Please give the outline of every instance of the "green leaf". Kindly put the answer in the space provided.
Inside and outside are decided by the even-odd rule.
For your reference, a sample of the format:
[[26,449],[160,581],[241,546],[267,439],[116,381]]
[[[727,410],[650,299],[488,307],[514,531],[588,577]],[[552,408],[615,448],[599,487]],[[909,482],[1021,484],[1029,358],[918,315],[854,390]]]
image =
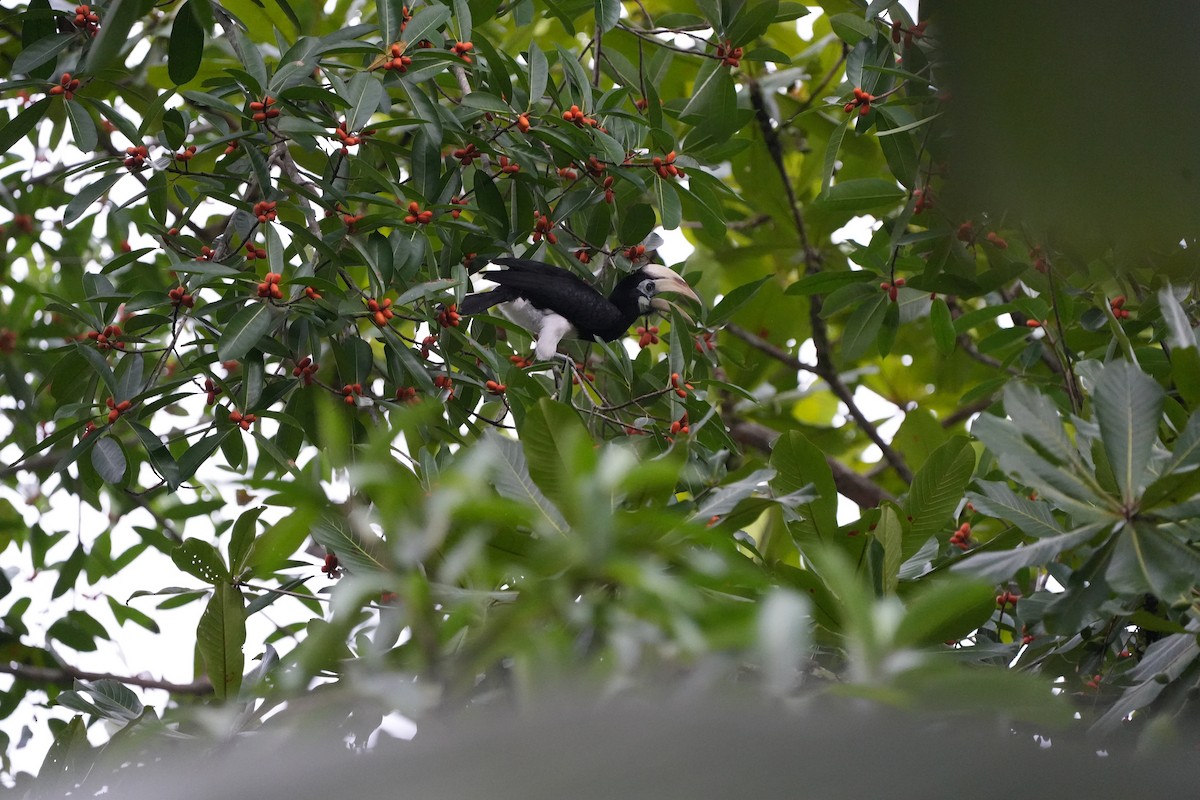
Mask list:
[[708,326],[715,328],[723,325],[741,308],[752,299],[763,285],[775,276],[767,275],[755,281],[739,286],[731,291],[710,311],[706,321]]
[[97,473],[106,483],[118,485],[123,484],[128,465],[127,459],[123,450],[117,440],[109,436],[104,436],[97,440],[91,451],[91,462]]
[[168,49],[168,76],[175,85],[185,84],[192,80],[198,72],[203,59],[203,53],[205,42],[205,32],[193,10],[193,0],[187,0],[177,10],[171,30]]
[[172,550],[171,557],[176,566],[183,571],[209,584],[218,584],[230,580],[230,574],[216,549],[211,543],[195,538],[188,538]]
[[400,9],[403,4],[403,0],[376,0],[377,22],[382,41],[386,45],[396,41],[400,31],[401,14]]
[[907,610],[895,633],[895,645],[899,647],[926,647],[937,646],[947,641],[960,639],[986,623],[995,611],[995,589],[991,583],[955,577],[933,580],[908,605]]
[[915,475],[904,506],[911,521],[902,551],[903,559],[907,559],[917,552],[930,537],[953,527],[951,516],[963,498],[975,466],[975,453],[968,439],[956,435],[933,452]]
[[242,651],[246,638],[244,601],[240,589],[225,583],[218,583],[214,587],[212,596],[202,615],[197,628],[197,647],[217,699],[226,700],[236,696],[240,688],[244,666],[244,656]]
[[1100,428],[1101,438],[1125,505],[1131,507],[1143,485],[1151,453],[1157,438],[1157,429],[1162,416],[1165,394],[1160,385],[1134,365],[1124,360],[1106,364],[1097,380],[1093,396],[1096,418]]
[[47,111],[53,98],[45,97],[24,109],[0,129],[0,152],[8,152],[20,140],[33,129]]
[[1159,290],[1158,297],[1159,303],[1168,332],[1168,343],[1172,350],[1190,348],[1196,348],[1197,344],[1191,322],[1169,284]]
[[269,304],[265,302],[253,302],[236,314],[228,323],[218,343],[218,358],[222,361],[240,360],[270,331],[274,324],[274,319]]
[[358,72],[351,80],[343,97],[351,107],[347,115],[347,130],[358,131],[367,126],[372,116],[378,111],[385,92],[381,81],[375,74],[368,72]]
[[810,541],[828,545],[837,542],[837,492],[831,469],[822,450],[797,431],[791,429],[777,438],[771,453],[770,464],[777,472],[770,484],[777,495],[789,495],[811,485],[815,487],[817,495],[816,499],[795,508],[801,518],[788,528],[802,550]]
[[943,298],[939,297],[932,301],[930,309],[930,322],[935,343],[940,353],[949,354],[954,351],[957,341],[951,313],[946,302]]
[[82,152],[89,153],[96,149],[98,142],[98,136],[95,123],[85,106],[74,100],[65,100],[65,106],[76,147]]
[[332,510],[323,514],[314,524],[311,532],[314,539],[328,550],[336,554],[341,563],[352,572],[360,574],[379,573],[388,571],[384,561],[385,550],[384,542],[364,525],[358,523]]
[[854,46],[859,42],[874,35],[874,26],[872,22],[864,19],[861,14],[849,13],[840,13],[830,17],[829,22],[835,34],[850,46]]
[[570,478],[575,473],[575,449],[591,441],[576,411],[569,406],[544,397],[528,410],[519,430],[531,477],[541,490],[562,510],[568,509],[574,502],[570,489]]
[[77,37],[71,34],[50,35],[39,39],[23,49],[12,62],[10,69],[12,74],[26,74],[31,73],[38,67],[54,58],[73,43],[78,41]]
[[413,15],[405,29],[403,36],[405,41],[414,45],[421,40],[427,38],[436,40],[435,31],[450,19],[451,13],[449,7],[438,4],[431,4],[422,8]]
[[118,172],[102,177],[79,190],[67,205],[63,214],[63,224],[70,224],[76,220],[116,184],[123,177],[123,173]]
[[130,31],[134,23],[140,20],[149,7],[149,0],[113,0],[103,8],[103,23],[88,49],[85,65],[80,71],[90,74],[97,74],[109,67],[125,46],[131,42]]
[[847,319],[841,344],[841,356],[843,363],[850,363],[861,357],[874,345],[887,313],[890,302],[886,293],[876,292],[869,296]]
[[528,50],[528,57],[530,81],[530,103],[536,103],[544,96],[548,79],[548,63],[545,55],[540,49],[535,42],[531,41]]
[[501,496],[526,504],[537,510],[550,526],[559,533],[565,535],[569,530],[569,526],[559,510],[545,495],[531,477],[521,442],[489,432],[484,441],[499,454],[496,467],[492,474],[493,485]]
[[1028,535],[1037,538],[1045,538],[1061,535],[1063,530],[1053,515],[1048,504],[1039,500],[1031,500],[1014,492],[1007,484],[991,481],[977,481],[976,485],[980,487],[983,493],[969,493],[968,498],[980,513],[1010,522]]
[[902,553],[903,528],[895,505],[891,503],[884,503],[881,508],[880,517],[873,535],[883,548],[882,579],[882,590],[889,594],[894,593],[898,584],[900,567],[903,560]]
[[1020,570],[1027,567],[1044,565],[1052,561],[1067,550],[1086,544],[1098,533],[1108,526],[1103,523],[1095,523],[1059,536],[1044,539],[1009,550],[995,552],[983,550],[973,551],[950,568],[954,571],[965,573],[990,582],[999,582],[1009,580]]
[[902,200],[905,195],[904,191],[893,182],[875,178],[863,178],[841,181],[831,187],[814,201],[813,206],[825,212],[847,212],[858,214],[888,206],[894,206]]
[[164,480],[171,491],[175,491],[181,483],[178,466],[167,447],[158,436],[145,426],[131,420],[127,423],[135,432],[145,449],[155,472]]
[[594,9],[596,21],[601,33],[606,33],[617,25],[619,21],[621,12],[621,4],[620,0],[594,0]]
[[1120,533],[1105,578],[1115,591],[1130,595],[1151,594],[1172,604],[1181,599],[1195,586],[1200,575],[1200,552],[1170,532],[1139,521],[1135,522]]
[[656,223],[656,217],[653,207],[644,203],[635,203],[623,211],[619,234],[620,242],[626,245],[635,245],[645,240],[648,235],[653,231]]

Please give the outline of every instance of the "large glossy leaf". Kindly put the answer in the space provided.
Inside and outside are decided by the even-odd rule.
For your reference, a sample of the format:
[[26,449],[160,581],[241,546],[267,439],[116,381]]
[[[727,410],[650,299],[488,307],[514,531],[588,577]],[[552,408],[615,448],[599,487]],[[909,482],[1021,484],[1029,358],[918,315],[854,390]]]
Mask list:
[[915,475],[904,507],[911,520],[902,551],[904,561],[916,553],[929,537],[952,528],[952,514],[962,500],[975,466],[975,452],[966,438],[956,436],[934,451]]
[[1096,384],[1093,400],[1103,443],[1125,505],[1131,506],[1144,485],[1150,455],[1157,438],[1157,429],[1161,419],[1165,394],[1160,385],[1136,366],[1126,361],[1116,361],[1105,366]]
[[241,685],[244,663],[243,647],[246,640],[245,611],[243,596],[239,588],[223,583],[218,583],[213,588],[213,593],[200,619],[197,629],[197,647],[214,690],[214,695],[219,699],[230,699],[236,696]]
[[269,304],[265,302],[254,302],[239,311],[228,323],[218,343],[218,356],[223,361],[236,361],[245,356],[273,326],[274,320]]
[[176,85],[187,83],[195,77],[202,62],[205,43],[205,32],[193,10],[193,0],[187,0],[178,8],[171,30],[168,53],[168,75]]
[[795,508],[799,519],[790,526],[794,537],[799,537],[798,542],[805,543],[811,540],[829,545],[837,541],[837,494],[831,470],[825,459],[824,453],[797,431],[792,430],[782,435],[775,442],[770,461],[776,473],[771,485],[780,495],[795,492],[811,485],[816,489],[816,499]]
[[544,398],[527,411],[524,423],[519,428],[531,478],[552,502],[570,519],[570,507],[574,500],[570,483],[576,461],[576,450],[581,447],[590,447],[588,435],[577,413],[567,405]]

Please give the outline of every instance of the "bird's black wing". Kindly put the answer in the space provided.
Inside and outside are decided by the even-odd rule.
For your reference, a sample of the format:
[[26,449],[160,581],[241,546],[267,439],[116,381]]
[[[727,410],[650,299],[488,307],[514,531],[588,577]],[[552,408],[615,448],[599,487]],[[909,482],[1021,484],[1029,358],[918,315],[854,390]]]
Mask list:
[[512,258],[497,258],[492,262],[509,268],[487,276],[512,293],[529,301],[537,308],[552,311],[567,319],[584,338],[607,331],[620,324],[621,313],[609,300],[588,283],[568,270],[531,260]]

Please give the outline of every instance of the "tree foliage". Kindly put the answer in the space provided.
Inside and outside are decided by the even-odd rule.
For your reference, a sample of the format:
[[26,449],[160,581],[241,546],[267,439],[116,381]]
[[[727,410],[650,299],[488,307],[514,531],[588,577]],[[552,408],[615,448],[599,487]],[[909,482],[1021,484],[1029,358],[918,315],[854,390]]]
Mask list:
[[[615,689],[673,670],[708,680],[753,681],[772,695],[832,691],[904,705],[996,710],[1027,720],[1106,732],[1192,722],[1189,692],[1200,668],[1195,609],[1200,461],[1195,311],[1178,244],[1119,270],[1008,210],[953,203],[953,136],[937,17],[917,23],[899,3],[824,2],[808,39],[796,32],[806,8],[785,0],[701,0],[685,11],[657,2],[248,2],[112,3],[66,12],[42,0],[5,14],[4,230],[0,346],[6,392],[0,520],[6,718],[44,703],[56,709],[44,772],[71,774],[97,758],[84,727],[105,719],[129,736],[191,735],[196,706],[233,707],[229,731],[249,730],[312,687],[362,699],[335,724],[364,736],[393,708],[415,717],[581,673]],[[570,344],[576,368],[530,363],[530,334],[502,317],[459,318],[456,307],[490,257],[513,253],[560,264],[608,286],[643,259],[654,230],[680,231],[695,250],[677,269],[712,302],[697,315],[644,321],[627,342]],[[123,625],[158,630],[180,606],[203,607],[194,633],[196,684],[172,684],[165,708],[142,705],[155,680],[84,673],[74,657],[120,640]],[[27,583],[32,574],[74,604],[38,632]],[[898,431],[880,432],[866,389],[903,411]],[[863,214],[876,219],[868,242],[843,241],[835,233]],[[107,515],[110,527],[71,526],[68,501]],[[838,494],[858,505],[857,520],[839,525]],[[104,594],[114,579],[134,576],[133,596]]]

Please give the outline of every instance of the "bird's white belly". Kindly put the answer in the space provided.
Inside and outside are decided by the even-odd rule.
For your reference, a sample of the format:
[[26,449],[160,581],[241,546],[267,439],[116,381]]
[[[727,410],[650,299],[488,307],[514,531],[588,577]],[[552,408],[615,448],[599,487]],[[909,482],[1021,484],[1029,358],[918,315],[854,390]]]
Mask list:
[[569,321],[557,313],[547,309],[539,309],[523,298],[518,298],[503,305],[501,309],[505,316],[516,324],[535,333],[537,340],[535,351],[538,360],[547,360],[554,357],[559,343],[563,338],[574,336],[575,330]]

